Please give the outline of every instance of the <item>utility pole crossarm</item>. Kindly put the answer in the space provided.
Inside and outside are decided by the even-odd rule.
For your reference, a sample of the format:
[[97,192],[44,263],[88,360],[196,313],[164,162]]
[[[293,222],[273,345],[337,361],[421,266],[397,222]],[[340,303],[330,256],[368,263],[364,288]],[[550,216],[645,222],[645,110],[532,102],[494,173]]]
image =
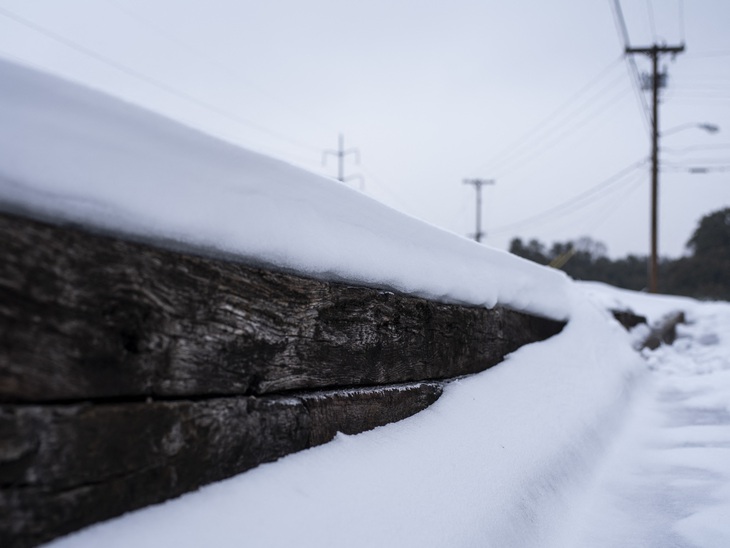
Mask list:
[[657,54],[676,54],[684,52],[685,48],[684,44],[677,46],[662,46],[656,45],[649,47],[642,47],[638,48],[632,47],[625,47],[625,54],[643,54],[651,56]]

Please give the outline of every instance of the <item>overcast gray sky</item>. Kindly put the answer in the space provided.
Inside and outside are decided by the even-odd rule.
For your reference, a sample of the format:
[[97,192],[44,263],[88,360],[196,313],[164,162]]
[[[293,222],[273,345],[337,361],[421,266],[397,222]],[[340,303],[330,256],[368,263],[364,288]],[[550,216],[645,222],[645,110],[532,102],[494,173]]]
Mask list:
[[[627,68],[609,0],[431,0],[63,0],[0,0],[0,56],[25,62],[109,92],[239,144],[335,177],[334,157],[322,168],[322,150],[336,148],[338,131],[345,134],[346,146],[360,149],[361,165],[348,158],[346,175],[363,174],[366,193],[402,211],[459,234],[474,232],[474,189],[461,183],[466,176],[497,180],[484,190],[484,220],[488,244],[505,249],[514,236],[551,242],[589,235],[606,243],[612,256],[649,252],[649,163],[631,168],[649,156],[649,131]],[[686,42],[686,53],[662,60],[670,75],[664,91],[659,123],[664,131],[660,200],[660,254],[678,256],[700,216],[730,204],[730,4],[727,0],[622,0],[622,6],[632,46]],[[707,122],[721,126],[714,136],[690,125]],[[597,186],[586,199],[553,209]],[[709,174],[689,174],[690,166],[713,168]],[[646,58],[635,58],[641,72],[649,69]]]

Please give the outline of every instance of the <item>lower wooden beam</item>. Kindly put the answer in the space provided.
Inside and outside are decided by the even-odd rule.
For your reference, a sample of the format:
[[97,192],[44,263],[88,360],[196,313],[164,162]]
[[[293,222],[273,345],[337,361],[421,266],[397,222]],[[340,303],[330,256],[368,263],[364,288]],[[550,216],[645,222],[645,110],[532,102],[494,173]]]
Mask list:
[[88,525],[147,505],[157,503],[303,449],[327,442],[338,432],[354,434],[405,418],[425,408],[439,397],[443,388],[437,383],[416,383],[398,386],[324,392],[282,397],[248,397],[218,398],[202,401],[164,401],[50,405],[7,405],[0,407],[0,543],[3,548],[27,548]]
[[640,344],[640,348],[646,348],[653,350],[657,348],[662,344],[671,344],[677,339],[677,325],[681,323],[685,323],[685,314],[681,311],[676,311],[666,315],[659,321],[650,327],[650,332]]
[[625,329],[630,330],[641,324],[647,324],[647,317],[637,314],[630,310],[610,310],[613,316]]
[[407,417],[431,404],[441,393],[440,381],[486,370],[523,345],[558,334],[564,323],[508,310],[446,304],[383,290],[316,280],[223,260],[170,251],[139,243],[0,213],[0,406],[0,547],[26,548],[100,520],[167,499],[290,453],[328,441],[339,431],[353,434]]

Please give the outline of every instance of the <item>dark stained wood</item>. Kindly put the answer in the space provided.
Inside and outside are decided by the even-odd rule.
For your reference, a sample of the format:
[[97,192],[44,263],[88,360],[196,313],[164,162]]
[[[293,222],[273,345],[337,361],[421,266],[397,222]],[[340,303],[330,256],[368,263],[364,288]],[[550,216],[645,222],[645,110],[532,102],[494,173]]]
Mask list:
[[160,249],[147,245],[0,213],[0,539],[2,548],[25,548],[129,510],[156,503],[299,450],[328,441],[338,432],[353,434],[410,416],[434,402],[441,395],[443,380],[481,371],[501,361],[507,352],[558,333],[565,324],[508,310],[445,304],[382,290],[315,280],[223,260]]
[[30,546],[103,519],[175,496],[300,449],[307,447],[309,426],[306,411],[300,401],[285,399],[228,398],[197,402],[172,402],[27,406],[3,406],[0,423],[5,440],[0,470],[0,545],[5,546]]
[[328,442],[339,432],[346,434],[355,434],[402,419],[428,407],[440,397],[443,389],[442,384],[431,382],[372,389],[346,389],[303,395],[301,399],[308,412],[311,426],[309,438],[310,445],[317,445]]
[[613,316],[625,329],[630,330],[634,327],[641,324],[647,324],[647,317],[639,315],[630,310],[610,310]]
[[334,391],[285,397],[281,396],[216,398],[202,401],[149,402],[97,404],[27,405],[7,404],[0,407],[0,547],[25,548],[122,513],[174,497],[214,481],[221,480],[287,454],[327,442],[338,432],[354,434],[408,417],[430,405],[442,392],[439,383],[418,383],[393,387]]
[[680,311],[676,311],[667,315],[655,324],[651,326],[650,332],[640,345],[640,348],[646,348],[653,350],[659,347],[662,343],[667,344],[671,344],[676,340],[677,334],[676,328],[678,324],[686,322],[684,312]]
[[0,217],[0,402],[30,402],[149,396],[258,395],[306,389],[365,386],[449,378],[485,370],[521,344],[549,337],[562,329],[562,323],[505,310],[444,304],[380,290],[319,281],[218,260],[212,260],[5,215]]

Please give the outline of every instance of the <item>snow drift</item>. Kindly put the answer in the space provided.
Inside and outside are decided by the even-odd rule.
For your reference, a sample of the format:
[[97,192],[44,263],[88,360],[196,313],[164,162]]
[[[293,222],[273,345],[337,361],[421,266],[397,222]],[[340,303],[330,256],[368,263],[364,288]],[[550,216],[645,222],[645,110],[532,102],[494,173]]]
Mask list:
[[570,493],[589,477],[620,424],[633,388],[642,377],[639,356],[630,349],[630,338],[607,312],[561,273],[461,238],[396,212],[336,182],[234,146],[89,89],[0,60],[0,208],[55,221],[79,223],[90,228],[294,271],[317,277],[385,287],[430,298],[486,306],[498,304],[570,322],[562,333],[548,341],[521,348],[500,366],[450,385],[436,405],[411,419],[297,454],[167,503],[113,520],[57,541],[58,546],[368,546],[549,546],[557,525],[570,507]]
[[442,300],[492,306],[497,303],[557,319],[566,319],[569,311],[566,302],[567,278],[558,271],[545,269],[509,254],[483,246],[401,214],[337,182],[232,145],[129,104],[60,79],[0,60],[0,207],[148,239],[163,245],[184,245],[200,251],[230,254],[239,260],[295,271],[308,275],[382,287]]

